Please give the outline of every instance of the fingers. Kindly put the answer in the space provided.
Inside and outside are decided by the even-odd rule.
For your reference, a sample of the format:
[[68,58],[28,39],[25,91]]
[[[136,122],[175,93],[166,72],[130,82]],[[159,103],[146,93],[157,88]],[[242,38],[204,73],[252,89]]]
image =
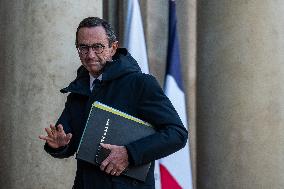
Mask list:
[[45,130],[49,137],[53,137],[53,133],[51,129],[52,128],[47,128],[49,127],[45,128]]
[[46,133],[47,131],[48,136],[53,137],[57,132],[57,130],[55,126],[51,124],[50,123],[50,127],[48,128],[49,127],[45,128]]
[[111,154],[101,163],[100,168],[103,172],[104,171],[109,174],[112,172],[110,171],[117,172],[113,169],[116,169],[115,164],[111,162],[112,158],[111,159]]
[[100,168],[102,171],[106,171],[105,170],[108,165],[110,161],[108,157],[109,157],[109,156],[101,163]]
[[50,129],[52,130],[56,130],[56,127],[54,125],[50,124]]
[[41,135],[40,134],[39,139],[44,140],[46,141],[49,146],[53,148],[57,148],[62,146],[66,146],[70,141],[72,137],[72,135],[71,133],[65,134],[63,127],[60,123],[57,127],[51,124],[50,125],[50,126],[44,129],[46,130],[47,136]]
[[49,137],[53,137],[55,135],[59,133],[60,134],[66,135],[65,134],[65,133],[62,125],[60,123],[57,127],[57,129],[54,125],[50,124],[50,127],[45,128],[45,130]]
[[48,140],[48,137],[43,135],[40,135],[39,138],[46,141]]
[[115,173],[111,175],[119,176],[122,172],[114,172]]
[[105,170],[105,171],[107,174],[111,174],[112,172],[112,175],[115,171],[114,166],[112,163],[109,163]]
[[117,171],[113,170],[111,173],[111,175],[115,176],[119,176],[121,173],[120,171],[116,170]]
[[57,127],[57,129],[61,134],[62,132],[65,133],[62,125],[60,123]]
[[107,162],[103,164],[103,162],[101,166],[102,167],[100,167],[102,171],[107,172],[105,173],[110,174],[114,176],[118,176],[124,171],[122,171],[114,164],[110,162],[109,163]]
[[108,174],[115,176],[119,176],[125,169],[128,165],[128,158],[124,152],[123,154],[123,151],[125,147],[115,145],[105,144],[101,144],[102,147],[111,150],[111,152],[107,158],[101,163],[100,168],[100,169]]
[[69,133],[67,134],[65,139],[67,144],[69,143],[72,137],[72,135],[73,134]]
[[108,144],[100,143],[100,145],[104,148],[111,150],[115,145]]
[[68,144],[71,138],[72,138],[72,134],[70,133],[66,135],[64,131],[63,127],[60,123],[57,127],[51,124],[50,123],[50,127],[46,127],[45,130],[47,134],[47,136],[41,135],[39,137],[40,139],[48,141],[54,141],[60,139],[58,140],[63,140],[67,142]]
[[41,135],[40,134],[39,139],[44,140],[47,142],[53,142],[53,139],[48,136]]
[[72,134],[70,133],[69,132],[66,136],[66,137],[69,141],[72,137]]
[[122,175],[120,174],[124,171],[120,169],[114,169],[111,171],[111,175],[117,176]]
[[[103,148],[111,150],[111,152],[107,158],[102,162],[100,168],[102,171],[106,171],[107,167],[108,169],[109,164],[112,160],[113,159],[112,156],[113,151],[112,150],[115,145],[106,144],[102,143],[99,144],[103,147]],[[109,170],[108,173],[110,173]]]

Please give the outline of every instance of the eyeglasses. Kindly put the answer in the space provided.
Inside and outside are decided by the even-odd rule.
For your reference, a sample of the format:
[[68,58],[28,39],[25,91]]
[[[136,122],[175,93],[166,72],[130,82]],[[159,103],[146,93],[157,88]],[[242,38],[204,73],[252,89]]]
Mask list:
[[90,45],[81,44],[77,46],[78,52],[81,54],[88,54],[88,53],[91,47],[92,51],[93,51],[97,54],[101,54],[104,50],[105,46],[103,44],[97,43],[96,44]]

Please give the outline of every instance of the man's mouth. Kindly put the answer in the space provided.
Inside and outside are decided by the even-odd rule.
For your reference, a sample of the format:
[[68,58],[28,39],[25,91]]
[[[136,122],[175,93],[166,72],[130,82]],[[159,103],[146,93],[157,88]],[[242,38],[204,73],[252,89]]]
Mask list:
[[101,63],[96,61],[95,61],[91,61],[86,64],[91,65],[97,65]]

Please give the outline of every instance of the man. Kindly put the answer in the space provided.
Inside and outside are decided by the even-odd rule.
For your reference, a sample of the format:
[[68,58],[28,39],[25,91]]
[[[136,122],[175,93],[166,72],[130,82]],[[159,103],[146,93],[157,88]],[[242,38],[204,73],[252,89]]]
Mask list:
[[[142,73],[137,63],[125,49],[118,48],[118,42],[112,29],[108,23],[102,19],[95,17],[90,17],[82,20],[77,29],[76,36],[76,45],[82,65],[78,70],[76,79],[60,92],[64,93],[69,93],[64,109],[57,123],[45,129],[47,136],[40,135],[40,139],[45,140],[45,150],[54,157],[59,158],[66,158],[72,156],[76,152],[91,106],[94,101],[99,101],[107,105],[139,118],[152,124],[157,132],[154,134],[123,146],[103,144],[103,147],[112,150],[110,154],[102,163],[100,167],[88,163],[81,160],[77,160],[77,170],[73,188],[78,189],[110,189],[115,188],[119,189],[128,188],[147,188],[151,189],[155,188],[154,179],[154,160],[164,157],[182,148],[186,143],[188,136],[186,129],[183,126],[177,113],[153,76]],[[122,175],[120,174],[130,165],[140,165],[152,162],[150,169],[145,182],[141,182]],[[95,80],[95,86],[92,85]]]

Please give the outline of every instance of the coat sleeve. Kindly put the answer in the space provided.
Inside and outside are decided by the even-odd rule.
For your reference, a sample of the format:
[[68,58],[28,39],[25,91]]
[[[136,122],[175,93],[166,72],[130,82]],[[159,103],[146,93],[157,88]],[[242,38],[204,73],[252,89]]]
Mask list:
[[[52,148],[46,143],[45,142],[44,148],[47,153],[56,158],[67,158],[73,155],[75,155],[74,154],[76,150],[74,142],[73,137],[72,137],[68,145],[56,149]],[[70,109],[72,94],[69,94],[66,101],[64,110],[63,111],[56,124],[57,127],[60,124],[64,125],[63,126],[63,128],[66,134],[68,133],[72,133],[73,135],[70,125],[71,118],[70,113]]]
[[138,116],[142,119],[152,124],[155,128],[157,132],[154,134],[136,141],[128,144],[126,147],[128,151],[130,164],[137,165],[144,164],[169,155],[175,152],[184,147],[187,141],[188,137],[188,133],[181,121],[176,111],[170,101],[164,93],[156,80],[153,76],[148,75],[144,75],[143,80],[141,95],[138,104]]

